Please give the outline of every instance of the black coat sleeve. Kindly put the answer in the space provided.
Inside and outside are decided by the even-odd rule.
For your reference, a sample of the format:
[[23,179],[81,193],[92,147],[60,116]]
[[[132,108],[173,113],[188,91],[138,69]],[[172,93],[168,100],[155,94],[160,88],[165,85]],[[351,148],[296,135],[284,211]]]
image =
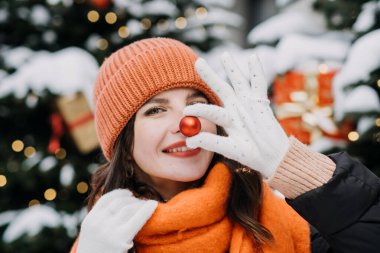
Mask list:
[[312,228],[312,248],[313,252],[328,253],[332,252],[357,253],[362,252],[369,253],[380,252],[380,179],[369,170],[362,164],[343,152],[328,156],[336,163],[336,169],[332,178],[324,185],[313,190],[307,192],[292,200],[287,199],[287,202],[306,220],[316,229]]

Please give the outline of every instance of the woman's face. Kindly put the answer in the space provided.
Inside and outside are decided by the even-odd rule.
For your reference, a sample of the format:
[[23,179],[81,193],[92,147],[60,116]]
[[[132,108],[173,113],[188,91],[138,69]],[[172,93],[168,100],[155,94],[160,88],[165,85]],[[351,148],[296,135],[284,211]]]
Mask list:
[[[158,179],[162,184],[165,180],[181,182],[190,182],[200,179],[206,172],[213,157],[213,152],[205,150],[199,148],[194,150],[187,148],[185,142],[186,137],[180,133],[179,125],[184,108],[189,105],[197,103],[208,103],[206,97],[197,90],[189,88],[175,88],[158,94],[151,99],[146,103],[137,111],[134,128],[134,134],[133,157],[138,166],[156,183]],[[204,119],[200,118],[202,126],[201,131],[216,133],[216,125]]]

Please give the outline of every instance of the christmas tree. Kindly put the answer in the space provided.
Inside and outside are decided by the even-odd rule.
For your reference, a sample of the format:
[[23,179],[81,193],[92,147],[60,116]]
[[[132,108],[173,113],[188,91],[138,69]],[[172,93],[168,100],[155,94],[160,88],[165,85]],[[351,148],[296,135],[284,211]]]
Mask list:
[[49,0],[15,1],[0,0],[0,186],[0,252],[68,252],[78,232],[78,227],[86,212],[84,206],[89,187],[89,181],[91,174],[104,159],[101,155],[94,130],[91,108],[91,97],[92,87],[100,64],[107,55],[119,48],[138,39],[157,36],[172,37],[183,41],[201,52],[209,50],[215,46],[225,42],[231,29],[239,27],[242,20],[240,16],[227,10],[235,3],[231,0],[224,3],[208,1],[177,1],[161,0],[151,1],[133,0],[129,1],[115,0]]
[[380,174],[380,86],[380,10],[379,1],[308,0],[306,1],[279,1],[279,13],[261,23],[252,29],[248,35],[248,41],[252,50],[261,56],[269,81],[273,84],[270,88],[272,92],[276,115],[288,133],[297,136],[317,151],[328,153],[342,150],[359,159],[379,176]]

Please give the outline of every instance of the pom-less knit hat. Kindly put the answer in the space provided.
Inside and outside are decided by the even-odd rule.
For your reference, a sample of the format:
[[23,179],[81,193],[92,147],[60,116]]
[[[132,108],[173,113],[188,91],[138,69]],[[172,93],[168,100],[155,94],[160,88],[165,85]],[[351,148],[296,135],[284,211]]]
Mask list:
[[193,88],[199,90],[205,94],[212,104],[220,104],[216,94],[201,79],[197,73],[194,66],[195,62],[198,57],[193,50],[184,44],[173,39],[165,38],[151,38],[138,41],[124,47],[118,50],[105,60],[100,69],[94,88],[94,100],[95,120],[96,128],[101,147],[107,160],[110,160],[112,156],[113,146],[117,137],[130,119],[134,114],[147,100],[161,92],[172,88],[183,87]]

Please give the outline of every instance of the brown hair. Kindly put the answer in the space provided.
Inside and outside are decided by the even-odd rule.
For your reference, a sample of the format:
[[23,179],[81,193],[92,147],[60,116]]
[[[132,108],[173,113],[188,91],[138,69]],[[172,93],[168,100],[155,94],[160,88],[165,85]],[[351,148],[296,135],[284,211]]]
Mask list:
[[[99,168],[93,176],[91,184],[92,190],[88,199],[88,209],[91,209],[100,195],[104,194],[118,188],[127,188],[133,192],[136,197],[150,199],[154,199],[158,201],[164,201],[160,195],[154,188],[143,182],[142,178],[144,173],[132,159],[135,115],[129,121],[116,140],[111,160]],[[262,179],[260,173],[250,169],[245,168],[240,164],[216,154],[210,164],[208,171],[219,161],[225,163],[232,173],[232,183],[230,191],[227,214],[234,222],[238,222],[248,233],[254,241],[259,250],[262,244],[273,241],[272,235],[268,229],[261,225],[259,220],[260,214],[260,207],[262,200]],[[218,126],[218,135],[225,135],[224,130]],[[207,172],[204,177],[200,179],[197,185],[200,186],[207,176]]]

